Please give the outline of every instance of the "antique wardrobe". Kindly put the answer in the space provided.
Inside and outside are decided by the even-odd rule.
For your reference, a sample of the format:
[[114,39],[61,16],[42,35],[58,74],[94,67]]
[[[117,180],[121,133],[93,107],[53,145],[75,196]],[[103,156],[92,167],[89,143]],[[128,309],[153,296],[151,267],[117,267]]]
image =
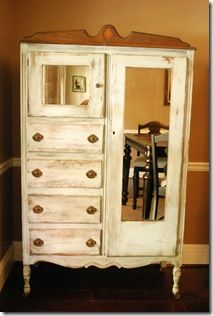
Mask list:
[[[93,266],[104,268],[114,265],[118,267],[133,268],[155,263],[168,263],[173,265],[173,294],[179,298],[179,288],[178,284],[181,272],[186,192],[186,182],[190,121],[194,48],[177,38],[134,32],[125,37],[120,36],[113,26],[105,25],[96,36],[91,36],[84,30],[77,30],[66,32],[51,32],[37,33],[21,40],[21,142],[23,259],[24,291],[25,295],[30,294],[30,265],[42,261],[49,262],[72,268]],[[122,205],[122,186],[125,133],[135,133],[137,128],[136,123],[144,121],[150,108],[158,121],[163,112],[167,111],[169,130],[166,195],[163,200],[163,215],[160,219],[133,217],[142,212],[142,208],[139,204],[139,210],[125,209],[126,205]],[[159,101],[157,110],[151,99],[143,101],[147,94]],[[151,158],[146,153],[147,171],[152,172]],[[136,118],[132,126],[129,122],[132,115]],[[165,93],[170,95],[165,103]],[[146,144],[144,148],[152,148]],[[129,112],[125,114],[127,106]]]

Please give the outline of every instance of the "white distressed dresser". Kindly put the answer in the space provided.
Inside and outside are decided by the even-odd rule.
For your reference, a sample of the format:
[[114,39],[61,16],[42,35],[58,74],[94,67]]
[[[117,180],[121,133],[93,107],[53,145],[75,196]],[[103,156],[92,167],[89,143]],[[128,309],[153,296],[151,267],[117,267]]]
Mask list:
[[[194,48],[177,38],[134,32],[125,37],[120,36],[113,26],[105,25],[96,36],[90,36],[84,29],[66,32],[51,32],[37,33],[21,40],[21,153],[23,258],[24,294],[30,294],[30,265],[42,261],[49,262],[72,268],[94,266],[104,268],[114,265],[118,267],[133,268],[155,263],[169,263],[174,265],[173,274],[174,283],[172,290],[175,296],[179,297],[179,281],[181,270],[186,191],[186,180],[190,123],[192,84],[192,76]],[[134,114],[139,121],[144,119],[139,110],[135,111],[136,94],[145,89],[138,99],[143,99],[150,84],[139,86],[143,79],[151,76],[151,84],[159,74],[164,79],[164,96],[169,93],[168,105],[163,105],[157,116],[169,108],[169,139],[166,196],[163,201],[164,205],[164,215],[159,220],[135,218],[137,210],[122,204],[122,187],[124,135],[129,128],[125,125],[131,115],[125,115],[127,94],[130,95],[130,114]],[[142,76],[132,80],[131,71],[146,71]],[[151,106],[151,100],[141,112],[146,113]],[[148,75],[148,71],[156,71],[156,76]],[[153,87],[149,95],[153,95],[158,88]],[[150,167],[149,157],[146,156],[147,166]],[[127,86],[127,82],[132,82],[132,88]]]

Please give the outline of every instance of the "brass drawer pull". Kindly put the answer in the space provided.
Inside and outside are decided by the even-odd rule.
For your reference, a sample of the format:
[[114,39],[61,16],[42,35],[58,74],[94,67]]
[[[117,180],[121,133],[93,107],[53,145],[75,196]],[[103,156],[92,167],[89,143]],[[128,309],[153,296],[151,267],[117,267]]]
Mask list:
[[44,241],[42,239],[38,238],[34,240],[33,243],[36,247],[41,247],[44,243]]
[[94,134],[90,134],[92,135],[88,136],[88,138],[87,138],[90,143],[96,143],[98,141],[98,137]]
[[86,210],[86,212],[90,215],[92,215],[96,213],[97,212],[97,208],[96,208],[93,206],[89,206]]
[[32,174],[34,177],[38,177],[42,176],[42,171],[38,169],[34,169],[32,172]]
[[86,245],[89,247],[94,247],[96,245],[96,241],[92,239],[90,239],[86,241]]
[[39,142],[45,137],[41,134],[39,133],[37,133],[32,136],[32,137],[34,141]]
[[90,170],[86,172],[86,174],[88,178],[92,178],[96,177],[97,173],[93,170]]
[[43,208],[39,205],[37,205],[33,207],[33,212],[37,214],[39,214],[43,212]]

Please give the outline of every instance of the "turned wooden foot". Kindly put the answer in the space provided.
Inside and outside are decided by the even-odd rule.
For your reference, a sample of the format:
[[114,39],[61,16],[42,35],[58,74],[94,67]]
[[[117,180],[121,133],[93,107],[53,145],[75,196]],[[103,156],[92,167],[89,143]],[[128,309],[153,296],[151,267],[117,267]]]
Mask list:
[[30,285],[30,280],[31,270],[30,265],[25,265],[23,266],[23,270],[24,286],[24,291],[23,296],[26,297],[28,296],[31,290]]
[[175,265],[173,268],[173,286],[172,291],[176,299],[179,299],[180,297],[179,284],[181,273],[181,269],[180,265]]

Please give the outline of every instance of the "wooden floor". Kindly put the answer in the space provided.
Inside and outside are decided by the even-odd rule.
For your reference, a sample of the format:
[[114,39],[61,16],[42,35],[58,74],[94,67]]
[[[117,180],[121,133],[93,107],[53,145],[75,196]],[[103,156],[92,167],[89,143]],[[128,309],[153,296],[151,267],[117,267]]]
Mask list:
[[32,290],[31,294],[26,298],[22,297],[23,284],[22,277],[22,264],[17,261],[2,291],[0,298],[0,311],[5,312],[209,312],[209,279],[208,266],[186,266],[182,267],[182,274],[180,283],[181,293],[181,300],[176,300],[173,296],[171,291],[172,285],[172,268],[168,267],[161,273],[158,265],[153,265],[141,268],[133,269],[120,269],[113,267],[102,270],[94,267],[78,269],[70,269],[61,267],[53,264],[43,263],[33,267],[31,280]]

